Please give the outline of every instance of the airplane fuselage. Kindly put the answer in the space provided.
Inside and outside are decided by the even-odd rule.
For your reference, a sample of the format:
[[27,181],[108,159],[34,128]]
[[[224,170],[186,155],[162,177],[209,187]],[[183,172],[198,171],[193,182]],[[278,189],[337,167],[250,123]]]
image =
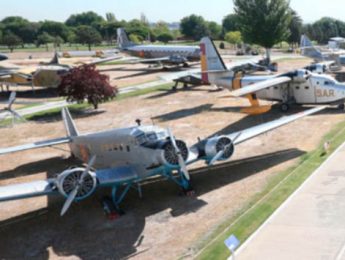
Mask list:
[[[345,98],[345,84],[339,82],[327,75],[312,74],[306,78],[294,78],[289,82],[266,88],[255,93],[259,99],[274,101],[286,102],[300,104],[327,104],[344,102]],[[209,79],[210,83],[219,86],[228,88],[230,91],[240,87],[244,87],[256,83],[274,78],[276,76],[245,76],[242,78],[235,79],[232,72],[225,72],[222,74],[218,74],[214,76],[209,75]]]
[[70,144],[71,151],[75,156],[84,162],[88,162],[93,155],[98,156],[94,167],[97,169],[108,169],[118,167],[133,166],[136,170],[136,172],[143,176],[152,171],[152,169],[160,167],[164,164],[162,143],[163,144],[167,142],[168,133],[165,129],[154,126],[140,126],[130,128],[116,129],[90,134],[76,136],[72,137],[72,141]]
[[200,61],[200,49],[197,45],[196,47],[192,46],[175,46],[155,45],[137,45],[124,48],[123,51],[133,56],[137,57],[150,59],[151,58],[175,57],[181,57],[186,59],[186,61]]

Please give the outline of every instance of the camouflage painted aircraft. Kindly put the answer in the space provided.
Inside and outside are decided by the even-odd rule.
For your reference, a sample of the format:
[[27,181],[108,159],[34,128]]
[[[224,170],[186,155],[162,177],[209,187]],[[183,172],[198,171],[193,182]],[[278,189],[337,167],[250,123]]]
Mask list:
[[[50,62],[46,63],[42,63],[37,66],[26,67],[13,65],[3,64],[0,63],[0,82],[6,83],[21,84],[29,84],[33,86],[52,87],[57,87],[60,81],[62,75],[69,71],[73,66],[62,64],[59,61],[58,55],[56,52],[54,56]],[[111,57],[100,59],[96,59],[85,64],[97,64],[106,62],[122,58],[118,56],[111,56]]]
[[287,124],[303,117],[318,112],[324,108],[318,107],[301,112],[226,135],[216,136],[199,141],[190,147],[182,140],[176,140],[170,130],[155,126],[137,126],[119,129],[115,129],[89,134],[79,134],[72,118],[67,108],[62,109],[62,115],[68,137],[59,138],[8,148],[0,149],[0,155],[25,150],[44,147],[48,147],[61,144],[69,144],[72,154],[83,162],[88,163],[86,167],[69,168],[59,174],[56,178],[0,187],[0,201],[22,199],[37,196],[55,194],[61,194],[66,200],[61,211],[62,216],[71,205],[73,201],[80,201],[92,195],[96,188],[105,187],[112,187],[112,202],[115,209],[119,211],[120,204],[131,187],[137,187],[141,195],[140,182],[153,176],[163,176],[173,181],[187,193],[192,191],[189,172],[186,166],[200,160],[205,161],[207,165],[211,165],[218,161],[228,160],[234,153],[235,146],[256,136]]
[[281,111],[287,111],[291,104],[337,104],[342,109],[344,108],[345,94],[345,84],[339,82],[329,75],[316,73],[310,71],[305,69],[299,69],[286,73],[275,75],[246,75],[241,71],[231,71],[227,69],[212,40],[205,36],[201,42],[201,52],[202,80],[218,86],[224,87],[232,91],[231,95],[237,97],[244,96],[249,99],[251,106],[242,111],[253,114],[267,112],[272,106],[260,106],[259,99],[281,102]]

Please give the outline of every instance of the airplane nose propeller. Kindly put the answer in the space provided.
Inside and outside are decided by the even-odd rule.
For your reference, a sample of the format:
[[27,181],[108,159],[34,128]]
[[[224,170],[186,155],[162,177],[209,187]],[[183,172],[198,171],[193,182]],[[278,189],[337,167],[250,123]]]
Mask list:
[[81,188],[84,181],[85,176],[86,177],[95,161],[96,157],[96,155],[95,155],[89,160],[88,164],[77,183],[74,189],[71,191],[66,200],[61,211],[60,216],[63,216],[67,211],[76,197],[79,190]]
[[243,132],[239,132],[229,144],[224,146],[223,149],[218,152],[211,160],[208,164],[209,165],[213,165],[216,161],[220,159],[230,146],[232,146],[237,139],[239,138],[242,133]]
[[189,172],[188,171],[185,162],[183,158],[180,150],[176,144],[176,141],[169,127],[168,129],[168,133],[173,146],[176,154],[178,158],[178,163],[181,169],[181,171],[187,180],[190,180]]

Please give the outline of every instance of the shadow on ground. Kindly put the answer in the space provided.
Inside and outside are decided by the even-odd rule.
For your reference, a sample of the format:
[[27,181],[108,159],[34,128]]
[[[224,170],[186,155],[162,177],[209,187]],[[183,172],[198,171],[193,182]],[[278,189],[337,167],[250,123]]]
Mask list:
[[[199,196],[224,186],[241,180],[274,166],[300,156],[305,152],[295,149],[290,149],[255,157],[220,164],[207,168],[201,168],[191,171],[192,182],[196,192],[196,197],[178,196],[179,188],[173,183],[160,178],[154,179],[142,184],[143,198],[139,199],[138,195],[134,190],[129,193],[123,204],[123,208],[127,213],[116,221],[107,220],[104,215],[99,202],[101,197],[110,192],[110,190],[99,190],[95,195],[79,203],[75,203],[64,217],[58,217],[64,200],[57,196],[49,196],[47,208],[0,222],[0,235],[3,239],[0,244],[0,257],[5,259],[24,258],[48,259],[50,250],[60,257],[65,256],[78,257],[82,259],[121,259],[129,257],[134,254],[141,254],[136,249],[141,242],[146,240],[143,234],[147,219],[160,225],[168,222],[171,217],[176,217],[187,214],[192,214],[206,205],[206,201],[200,200]],[[62,170],[62,166],[68,162],[57,158],[53,158],[37,165],[36,172],[50,165],[49,176],[53,170]],[[31,164],[17,167],[23,171],[31,168],[35,169]],[[35,170],[31,170],[30,174],[34,174]],[[8,178],[11,173],[7,172]],[[143,250],[150,250],[150,247]],[[59,161],[63,163],[59,166]]]

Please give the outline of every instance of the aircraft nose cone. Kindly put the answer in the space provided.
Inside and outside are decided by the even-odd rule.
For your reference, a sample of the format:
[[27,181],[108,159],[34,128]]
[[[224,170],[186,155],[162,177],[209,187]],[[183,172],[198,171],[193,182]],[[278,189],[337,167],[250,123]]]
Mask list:
[[6,55],[2,54],[0,54],[0,61],[5,60],[9,59],[8,58]]

